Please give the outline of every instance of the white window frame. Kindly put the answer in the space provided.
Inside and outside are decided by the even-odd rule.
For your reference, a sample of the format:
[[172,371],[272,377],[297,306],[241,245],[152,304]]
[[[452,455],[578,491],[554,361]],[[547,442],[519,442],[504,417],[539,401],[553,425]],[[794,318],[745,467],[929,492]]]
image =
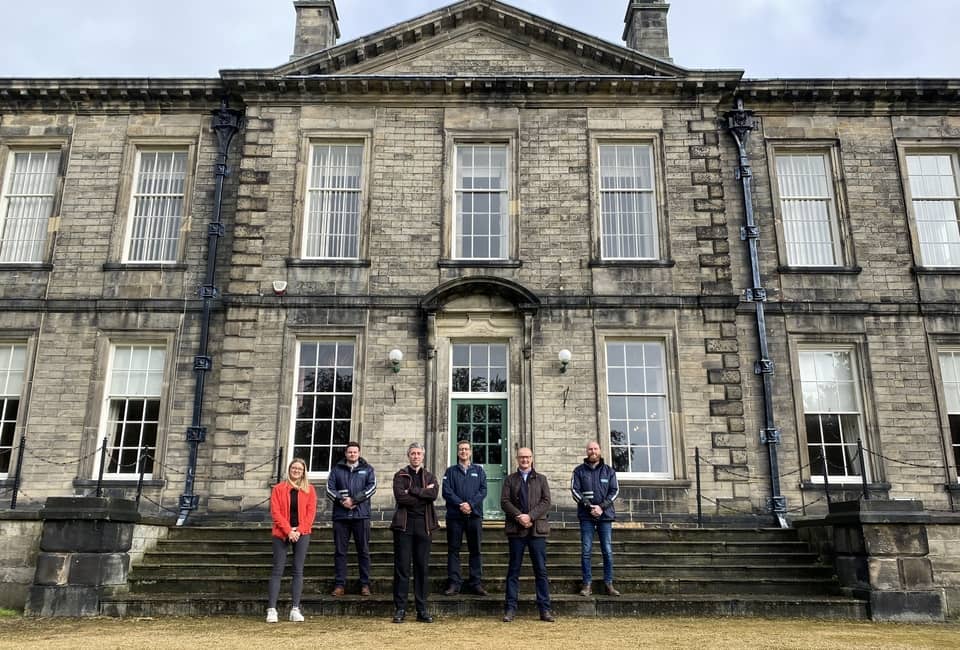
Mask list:
[[[495,138],[488,140],[456,140],[453,145],[452,185],[453,191],[451,241],[451,256],[453,260],[474,261],[504,261],[510,259],[512,247],[511,234],[512,225],[511,206],[513,175],[512,146],[510,141]],[[461,237],[468,236],[472,238],[477,236],[473,231],[472,225],[470,235],[464,235],[463,220],[465,213],[461,212],[461,196],[474,195],[480,194],[501,194],[501,218],[499,242],[501,254],[496,256],[491,255],[483,256],[461,254]],[[461,148],[472,148],[483,147],[502,149],[504,154],[503,179],[503,187],[495,189],[487,188],[466,188],[461,186],[459,161]],[[488,222],[487,234],[482,236],[492,241],[494,236]],[[494,213],[488,212],[488,216]]]
[[[300,258],[314,260],[359,259],[362,245],[365,216],[364,206],[365,200],[367,146],[365,139],[310,139],[306,154],[307,158]],[[344,169],[347,165],[347,155],[352,147],[360,150],[356,187],[313,185],[315,153],[319,147],[344,147]],[[346,231],[348,216],[334,212],[338,193],[354,195],[356,204],[355,230],[352,234]],[[348,235],[355,238],[354,251],[344,250],[343,241]],[[338,254],[330,254],[329,249],[333,239],[339,239]],[[316,251],[311,250],[311,241],[314,237],[317,241]],[[336,228],[334,224],[339,216],[343,228]],[[314,210],[315,200],[320,202],[318,209]],[[329,163],[324,168],[331,169]],[[336,178],[346,177],[342,174]]]
[[[946,416],[947,448],[951,451],[949,461],[953,463],[955,480],[960,483],[960,347],[945,346],[936,349],[936,355],[941,385],[941,390],[944,397],[943,411]],[[945,367],[944,356],[952,361],[952,368]],[[956,430],[954,430],[954,423],[950,421],[952,416],[956,416]]]
[[[772,163],[775,180],[774,187],[779,214],[784,260],[788,267],[838,267],[844,265],[839,205],[835,185],[836,171],[831,148],[813,148],[777,147],[773,149]],[[799,176],[801,174],[788,174],[780,162],[791,159],[818,159],[822,166],[823,192],[787,192],[785,177],[790,175]],[[794,203],[818,204],[826,206],[827,223],[820,226],[822,231],[825,224],[826,233],[820,231],[820,241],[798,241],[797,234],[809,234],[809,226],[812,221],[809,212],[798,219],[793,217],[794,210],[788,207]],[[832,259],[826,260],[817,260],[815,255],[800,256],[796,249],[801,246],[827,248]],[[829,240],[822,239],[825,234]]]
[[[169,356],[168,343],[152,341],[129,341],[119,340],[110,342],[107,366],[104,382],[102,407],[93,467],[93,478],[98,477],[100,469],[101,447],[105,439],[107,444],[106,460],[108,464],[104,469],[103,478],[110,480],[128,480],[139,477],[139,459],[144,449],[149,449],[150,445],[144,445],[142,437],[146,425],[152,424],[156,427],[149,466],[151,470],[144,473],[144,479],[152,479],[159,464],[157,457],[161,443],[166,384]],[[160,364],[151,363],[143,374],[143,390],[124,391],[114,392],[113,378],[117,371],[117,352],[119,348],[149,349],[148,358],[152,363],[158,353],[162,355]],[[109,471],[113,461],[113,454],[116,449],[116,426],[122,423],[141,424],[140,437],[136,448],[138,461],[125,472],[122,451],[131,448],[125,435],[121,440],[117,471]],[[132,401],[144,401],[141,418],[127,420],[125,415]],[[114,419],[114,402],[125,405],[123,419]],[[156,421],[147,419],[148,402],[156,402]],[[152,375],[157,386],[155,391],[147,391]],[[127,368],[128,378],[136,373],[136,368]]]
[[[650,398],[661,399],[663,406],[662,417],[656,420],[644,417],[644,421],[661,421],[663,426],[664,444],[664,471],[648,471],[618,470],[618,475],[625,479],[652,480],[671,480],[675,478],[674,457],[675,449],[674,430],[671,406],[671,349],[667,339],[656,337],[630,338],[610,336],[602,340],[602,367],[604,379],[603,436],[610,451],[609,463],[615,467],[614,447],[626,447],[629,452],[630,447],[656,448],[660,445],[614,445],[612,421],[639,421],[641,418],[632,418],[629,409],[629,398],[640,398],[645,401]],[[610,345],[652,345],[658,346],[661,356],[660,379],[662,391],[641,391],[631,390],[626,378],[627,367],[653,368],[657,366],[627,366],[626,347],[623,366],[612,366],[624,369],[624,390],[614,390],[619,387],[611,382]],[[625,412],[626,420],[616,417],[611,401],[616,398],[626,398],[629,411]]]
[[[61,146],[37,146],[35,147],[11,147],[8,152],[2,183],[0,187],[0,264],[36,264],[44,262],[47,257],[49,240],[48,234],[53,217],[56,212],[64,151]],[[42,216],[34,216],[30,220],[36,223],[30,229],[34,238],[27,240],[20,239],[14,240],[8,239],[6,233],[11,221],[10,215],[13,180],[16,170],[16,161],[18,156],[26,155],[30,157],[40,154],[44,156],[44,169],[41,173],[52,177],[47,188],[26,188],[32,191],[16,194],[18,198],[46,199],[49,203],[49,209],[41,212]],[[16,240],[18,253],[10,259],[5,258],[10,254],[10,245]],[[52,171],[48,171],[48,160],[51,155],[57,156]],[[32,254],[23,256],[24,241],[32,242],[28,246]]]
[[[830,484],[853,484],[862,482],[863,478],[860,474],[850,474],[846,466],[848,462],[859,462],[867,480],[871,481],[871,464],[868,457],[858,458],[856,438],[848,439],[844,436],[841,416],[856,416],[859,436],[864,442],[864,447],[869,447],[867,421],[859,363],[859,350],[857,346],[840,344],[835,345],[827,344],[814,345],[802,344],[797,351],[797,363],[799,419],[798,427],[808,464],[811,483],[824,484],[824,474],[814,474],[813,461],[811,451],[817,443],[811,443],[806,421],[807,416],[820,416],[821,437],[819,445],[824,459],[824,469],[828,474]],[[819,354],[848,355],[851,377],[842,381],[853,388],[854,409],[829,408],[809,411],[805,394],[805,387],[819,388],[822,383],[826,389],[832,384],[842,383],[834,379],[815,376],[811,378],[804,375],[804,355]],[[826,463],[826,450],[827,446],[852,448],[852,455],[844,455],[844,474],[831,474],[831,463]],[[825,443],[823,435],[823,416],[836,416],[840,427],[841,443]],[[839,406],[840,397],[837,392],[835,400]]]
[[[180,258],[186,226],[189,222],[189,202],[191,176],[191,147],[186,145],[143,144],[135,146],[135,157],[131,181],[122,256],[122,263],[129,264],[160,265],[176,263]],[[183,162],[182,193],[169,192],[139,192],[143,155],[182,154]],[[141,198],[157,197],[171,199],[179,197],[181,208],[179,215],[166,214],[156,215],[137,215],[139,200]],[[147,237],[142,238],[147,242],[146,247],[156,247],[158,242],[169,242],[160,244],[160,252],[155,259],[143,259],[150,256],[134,257],[134,239],[135,229],[141,220],[148,224]],[[167,222],[176,218],[179,222],[175,230],[176,238],[165,236],[173,233],[169,230],[164,231]],[[172,246],[173,251],[167,250]]]
[[[912,218],[919,264],[924,267],[933,268],[960,268],[960,165],[957,148],[914,147],[908,146],[902,151],[904,168],[904,185]],[[953,187],[945,193],[938,192],[918,194],[916,190],[916,175],[911,173],[914,159],[931,158],[935,157],[948,158]],[[946,205],[953,213],[953,219],[945,218],[938,221],[930,220],[920,220],[917,208],[919,203],[936,203],[945,206],[943,217],[947,216]],[[928,226],[935,223],[943,223],[944,233],[951,231],[945,242],[928,238],[924,231]],[[953,253],[947,253],[945,262],[931,259],[932,253],[930,246],[945,246],[952,249]]]
[[[597,182],[597,210],[600,247],[600,259],[611,261],[651,261],[661,259],[660,224],[658,189],[658,177],[656,142],[644,140],[597,139],[594,144],[596,158]],[[607,147],[629,147],[644,150],[649,169],[650,181],[648,185],[639,185],[630,187],[604,188],[603,181],[604,177],[603,150]],[[638,217],[634,218],[634,224],[637,228],[637,234],[625,235],[621,232],[610,233],[606,227],[611,217],[605,209],[607,196],[622,196],[630,194],[649,196],[650,213],[649,218],[650,232],[640,232]],[[642,238],[651,240],[653,250],[650,255],[641,255],[639,244],[636,255],[622,255],[625,237]],[[612,239],[616,240],[619,251],[610,251],[608,242]],[[636,178],[639,174],[635,171],[632,177]],[[632,160],[636,163],[637,159],[635,154]],[[618,218],[618,231],[621,222]],[[634,163],[633,170],[638,167]]]
[[[23,410],[23,397],[27,368],[27,344],[19,341],[0,341],[0,452],[6,456],[7,462],[6,469],[0,464],[0,479],[8,478],[14,459],[14,449],[18,441],[16,429]],[[11,401],[17,401],[16,413],[11,405]],[[21,363],[16,363],[18,356]]]
[[[330,469],[335,465],[336,448],[341,447],[345,449],[346,443],[356,439],[360,404],[358,388],[358,370],[361,351],[359,339],[347,336],[333,338],[304,336],[294,340],[294,366],[287,450],[286,454],[288,462],[297,457],[302,457],[307,463],[309,477],[328,478]],[[340,345],[349,345],[353,347],[351,368],[352,374],[351,389],[349,393],[337,390],[335,370],[333,391],[302,391],[300,380],[302,353],[304,344],[332,345],[336,346],[333,368],[345,368],[349,366],[339,364]],[[309,449],[324,447],[329,448],[328,466],[326,470],[311,470],[312,457],[303,457],[297,450],[305,445],[296,445],[297,425],[299,417],[300,398],[307,395],[318,396],[330,395],[333,399],[329,418],[317,418],[312,416],[307,421],[313,423]],[[336,398],[347,394],[350,396],[350,418],[346,436],[342,443],[334,444],[334,429],[337,419],[343,422],[344,418],[336,418]],[[316,422],[330,422],[329,443],[315,444]],[[314,365],[313,368],[330,367]],[[317,407],[314,405],[314,416]]]

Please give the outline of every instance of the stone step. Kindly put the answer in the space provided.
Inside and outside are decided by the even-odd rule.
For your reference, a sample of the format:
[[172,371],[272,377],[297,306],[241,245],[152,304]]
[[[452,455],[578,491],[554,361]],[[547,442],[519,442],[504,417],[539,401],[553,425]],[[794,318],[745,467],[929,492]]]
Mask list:
[[[618,579],[644,578],[664,579],[681,578],[697,578],[708,580],[723,578],[762,579],[797,578],[831,578],[834,572],[830,567],[806,564],[792,565],[720,564],[713,565],[669,564],[644,565],[636,564],[625,565],[617,561],[616,572]],[[269,578],[272,567],[271,563],[251,564],[232,564],[216,562],[202,565],[185,565],[174,563],[153,563],[136,567],[130,574],[130,579],[134,581],[161,580],[172,575],[191,578],[214,577],[219,579],[242,578]],[[566,563],[558,563],[552,556],[549,560],[549,571],[552,576],[577,578],[580,574],[579,556]],[[371,562],[371,577],[392,578],[394,565],[391,558],[391,562]],[[495,561],[488,561],[484,563],[485,575],[489,576],[506,575],[507,568],[506,557]],[[306,564],[305,575],[322,576],[332,576],[331,562]],[[430,568],[433,575],[446,575],[445,564],[435,564]],[[594,565],[598,568],[603,565],[597,561]],[[350,575],[357,575],[351,566]]]
[[[817,555],[809,552],[766,553],[664,552],[637,552],[616,549],[614,554],[617,567],[628,567],[634,565],[661,565],[681,562],[697,566],[726,564],[735,560],[749,565],[816,564]],[[262,549],[226,552],[182,550],[174,550],[147,553],[144,558],[143,565],[204,565],[213,563],[243,565],[272,564],[272,554],[268,547]],[[580,549],[561,548],[557,550],[551,546],[548,553],[551,563],[580,563]],[[307,558],[307,567],[332,567],[332,548],[327,551],[316,550],[312,546]],[[388,563],[393,561],[393,550],[371,550],[372,563]],[[446,551],[444,546],[432,549],[431,557],[434,564],[440,566],[445,565]],[[485,544],[483,551],[484,562],[488,562],[499,554]],[[593,556],[595,562],[600,561],[601,556],[595,544]],[[353,568],[355,555],[351,548],[348,564]],[[467,551],[463,549],[460,554],[465,562]]]
[[[796,541],[796,531],[789,529],[765,528],[635,528],[616,526],[613,537],[619,541],[737,541],[748,537],[752,542],[765,541],[773,542],[784,541]],[[237,526],[192,526],[172,528],[168,539],[209,541],[224,540],[236,541],[269,539],[271,526],[267,524]],[[551,539],[579,539],[579,530],[576,525],[555,526],[551,530]],[[381,538],[389,541],[393,533],[386,526],[373,526],[371,530],[372,541]],[[332,528],[328,525],[314,526],[313,534],[315,538],[332,538]],[[502,524],[493,523],[484,525],[485,538],[503,534]],[[445,535],[442,528],[437,536]]]
[[[618,598],[602,597],[589,598],[555,593],[551,597],[554,610],[559,616],[597,617],[606,616],[654,617],[661,616],[694,616],[698,617],[739,616],[864,620],[868,618],[867,604],[860,600],[837,596],[767,595],[746,593],[738,594],[627,594]],[[153,594],[129,594],[105,598],[102,602],[102,614],[110,616],[199,616],[236,615],[263,617],[265,609],[265,595]],[[350,595],[335,599],[315,594],[305,594],[300,603],[306,617],[335,616],[368,616],[388,620],[393,611],[392,597],[387,593],[365,598]],[[465,616],[489,616],[490,624],[499,626],[503,607],[503,596],[495,594],[488,597],[461,597],[431,596],[429,608],[437,617],[437,623],[454,624]],[[536,616],[536,606],[532,596],[521,592],[518,621]],[[282,594],[279,606],[282,616],[287,613],[288,599]]]
[[[833,594],[837,588],[833,578],[727,577],[708,578],[692,577],[664,578],[649,578],[617,579],[617,588],[626,593],[651,594],[787,594],[796,595]],[[131,578],[129,582],[131,594],[179,594],[193,597],[203,594],[217,595],[266,594],[267,578],[259,576],[216,576],[194,577],[185,574],[160,578]],[[576,594],[580,587],[580,575],[555,574],[551,579],[551,587],[559,594]],[[320,578],[307,576],[304,583],[304,592],[315,595],[328,593],[332,586],[332,580],[326,577]],[[392,577],[374,575],[370,585],[376,593],[389,593],[392,588]],[[504,593],[504,576],[491,576],[483,582],[490,592]],[[431,579],[430,592],[441,593],[446,587],[445,574]],[[533,590],[533,575],[521,575],[521,590]],[[285,577],[283,583],[288,591],[289,578]]]
[[[802,541],[763,542],[743,541],[690,542],[686,541],[669,542],[665,541],[637,541],[615,540],[612,545],[616,554],[632,551],[654,553],[715,553],[748,554],[754,553],[785,554],[808,551],[809,547]],[[250,541],[228,540],[204,541],[197,539],[168,539],[159,541],[156,548],[157,553],[191,551],[220,554],[261,552],[271,554],[272,543],[268,533],[258,539]],[[506,553],[507,541],[503,536],[494,537],[485,536],[483,540],[483,552]],[[333,554],[333,544],[330,539],[311,539],[310,554]],[[393,544],[392,539],[373,539],[370,543],[371,552],[382,552],[392,554]],[[579,539],[560,540],[551,537],[548,544],[550,554],[568,544],[570,548],[579,549]],[[445,553],[445,537],[439,536],[434,540],[433,553]]]

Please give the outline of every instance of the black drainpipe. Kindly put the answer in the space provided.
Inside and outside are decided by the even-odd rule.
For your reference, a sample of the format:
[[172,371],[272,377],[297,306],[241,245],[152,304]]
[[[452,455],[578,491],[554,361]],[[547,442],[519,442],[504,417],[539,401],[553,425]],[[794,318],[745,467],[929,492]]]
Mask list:
[[189,446],[188,463],[185,474],[184,490],[179,499],[179,514],[176,525],[183,526],[190,512],[198,508],[199,498],[194,492],[194,487],[199,446],[206,438],[207,428],[201,425],[204,388],[206,373],[212,369],[212,359],[208,353],[208,341],[213,304],[220,296],[220,291],[215,285],[216,259],[219,240],[226,233],[221,217],[224,179],[227,174],[227,162],[229,146],[233,137],[243,127],[243,112],[228,108],[227,99],[222,99],[220,108],[212,113],[213,117],[211,126],[217,139],[218,151],[215,166],[215,187],[213,219],[208,225],[208,245],[205,280],[199,291],[203,304],[198,354],[194,357],[195,389],[191,425],[186,432],[186,440]]
[[777,452],[782,433],[776,428],[773,404],[773,383],[774,363],[769,355],[764,305],[767,298],[766,291],[761,285],[758,249],[759,229],[755,221],[752,197],[752,175],[747,149],[747,143],[750,133],[758,126],[753,111],[743,109],[743,99],[737,98],[734,110],[726,113],[727,127],[737,144],[739,159],[736,175],[742,184],[744,204],[744,225],[741,229],[741,239],[747,242],[750,258],[752,287],[745,290],[745,300],[755,304],[760,357],[755,366],[755,373],[762,377],[764,409],[764,424],[760,432],[761,442],[767,446],[769,462],[771,495],[768,504],[782,529],[789,527],[786,518],[786,498],[781,495],[779,477],[780,473]]

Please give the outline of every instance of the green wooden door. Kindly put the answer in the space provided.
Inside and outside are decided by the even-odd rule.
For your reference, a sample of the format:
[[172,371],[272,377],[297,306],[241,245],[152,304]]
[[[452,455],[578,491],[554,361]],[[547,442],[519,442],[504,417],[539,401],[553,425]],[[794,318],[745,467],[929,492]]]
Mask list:
[[452,404],[454,437],[451,443],[451,464],[456,463],[456,442],[465,439],[471,442],[473,454],[472,463],[483,465],[487,478],[488,493],[484,505],[484,519],[503,519],[504,515],[500,507],[500,496],[504,478],[506,474],[508,417],[506,400],[455,399]]

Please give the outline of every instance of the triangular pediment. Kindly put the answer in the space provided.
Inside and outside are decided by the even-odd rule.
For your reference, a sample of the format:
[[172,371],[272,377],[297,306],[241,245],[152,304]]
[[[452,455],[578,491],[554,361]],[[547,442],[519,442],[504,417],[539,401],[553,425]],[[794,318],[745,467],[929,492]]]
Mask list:
[[558,75],[636,75],[677,78],[687,76],[688,71],[668,61],[657,59],[556,23],[495,0],[464,0],[367,36],[299,58],[272,70],[270,76],[283,77],[311,75],[466,75],[477,76]]

